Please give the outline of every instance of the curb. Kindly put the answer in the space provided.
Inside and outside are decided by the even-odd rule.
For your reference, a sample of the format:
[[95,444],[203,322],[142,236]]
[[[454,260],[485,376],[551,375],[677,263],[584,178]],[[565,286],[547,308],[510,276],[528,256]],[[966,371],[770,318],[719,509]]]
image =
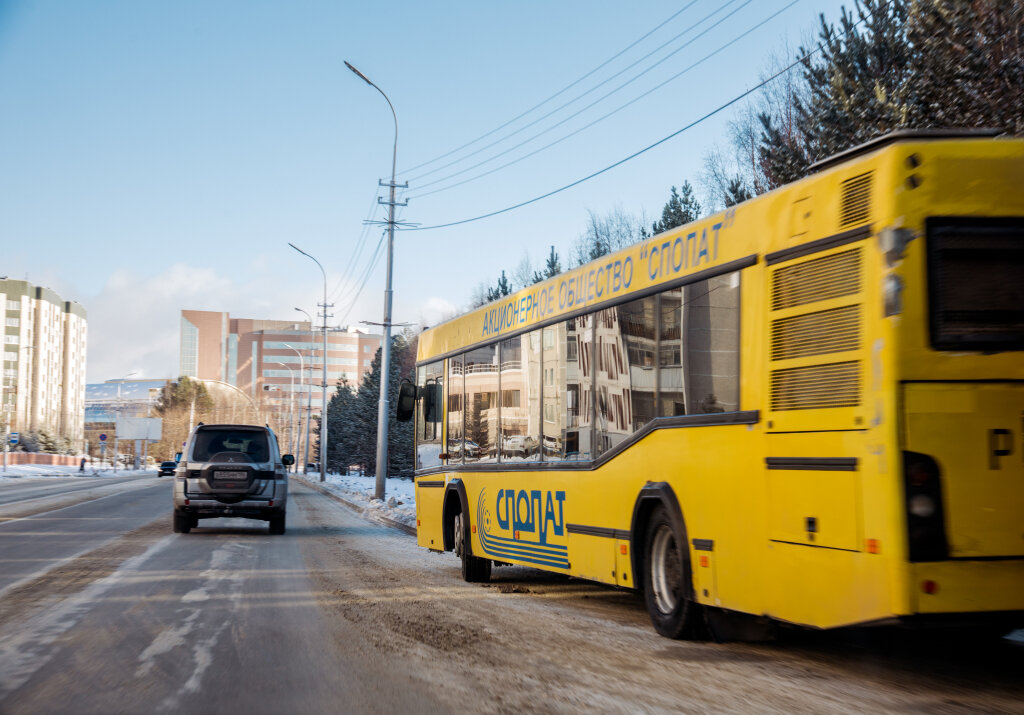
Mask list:
[[293,474],[291,477],[297,479],[307,486],[321,494],[333,499],[339,502],[365,518],[399,530],[411,536],[416,536],[417,533],[416,528],[382,515],[374,515],[359,505],[321,486],[317,483],[311,482],[303,478]]

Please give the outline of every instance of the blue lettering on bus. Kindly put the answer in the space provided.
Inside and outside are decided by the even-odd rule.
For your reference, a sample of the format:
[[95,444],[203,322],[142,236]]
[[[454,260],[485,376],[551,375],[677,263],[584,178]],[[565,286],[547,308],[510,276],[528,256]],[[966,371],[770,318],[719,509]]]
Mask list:
[[514,531],[539,534],[539,543],[546,544],[549,535],[560,537],[564,535],[564,507],[565,491],[518,490],[502,490],[498,491],[495,503],[495,513],[498,525],[502,530],[509,530],[510,526]]
[[[559,311],[565,311],[593,304],[630,288],[634,273],[633,258],[628,256],[623,259],[609,261],[580,275],[569,275],[557,282],[557,310],[556,305],[556,285],[539,288],[517,300],[512,300],[483,312],[482,338],[516,329],[523,325],[539,321]],[[711,237],[706,228],[653,245],[641,247],[639,255],[640,262],[646,261],[647,278],[651,281],[660,281],[718,259],[719,233],[734,221],[734,213],[727,212],[722,222],[711,225]]]

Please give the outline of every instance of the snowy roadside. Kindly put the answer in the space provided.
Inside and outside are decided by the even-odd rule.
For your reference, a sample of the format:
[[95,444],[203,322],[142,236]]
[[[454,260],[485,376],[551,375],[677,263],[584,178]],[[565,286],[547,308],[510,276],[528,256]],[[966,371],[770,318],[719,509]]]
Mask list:
[[112,468],[97,469],[87,468],[84,472],[80,472],[76,466],[45,465],[20,464],[16,465],[8,465],[6,471],[0,471],[0,482],[14,480],[63,477],[100,478],[134,476],[156,476],[156,469],[140,470],[133,470],[119,469],[115,472]]
[[390,477],[386,480],[384,501],[375,499],[375,475],[362,476],[354,474],[343,475],[332,473],[326,475],[326,482],[320,483],[318,474],[312,473],[308,475],[300,474],[296,476],[315,488],[319,488],[337,496],[353,505],[365,515],[373,518],[377,517],[399,523],[415,531],[416,523],[414,482],[410,479]]

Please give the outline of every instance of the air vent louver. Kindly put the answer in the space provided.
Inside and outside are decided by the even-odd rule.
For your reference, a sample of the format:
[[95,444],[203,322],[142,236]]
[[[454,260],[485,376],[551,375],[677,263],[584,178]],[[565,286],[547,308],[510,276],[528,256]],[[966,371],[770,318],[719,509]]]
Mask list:
[[849,179],[841,183],[840,228],[846,228],[863,225],[870,221],[870,200],[872,177],[872,171]]
[[860,291],[860,248],[845,252],[778,269],[774,273],[772,289],[772,310],[780,310],[806,304],[854,294]]
[[776,361],[845,351],[856,350],[860,343],[859,322],[860,308],[857,304],[840,308],[801,315],[774,321],[772,325],[771,348],[771,360]]
[[860,372],[858,362],[849,362],[793,368],[774,371],[771,376],[771,410],[792,410],[849,407],[857,406],[860,401]]

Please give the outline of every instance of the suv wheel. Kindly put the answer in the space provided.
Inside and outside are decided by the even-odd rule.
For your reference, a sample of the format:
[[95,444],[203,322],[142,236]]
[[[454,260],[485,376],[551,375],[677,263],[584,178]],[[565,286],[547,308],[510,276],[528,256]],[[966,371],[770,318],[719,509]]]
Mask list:
[[269,533],[272,535],[284,535],[286,528],[286,522],[284,513],[273,516],[269,519]]
[[193,525],[191,517],[185,514],[180,514],[176,512],[173,515],[173,529],[174,533],[189,533]]

